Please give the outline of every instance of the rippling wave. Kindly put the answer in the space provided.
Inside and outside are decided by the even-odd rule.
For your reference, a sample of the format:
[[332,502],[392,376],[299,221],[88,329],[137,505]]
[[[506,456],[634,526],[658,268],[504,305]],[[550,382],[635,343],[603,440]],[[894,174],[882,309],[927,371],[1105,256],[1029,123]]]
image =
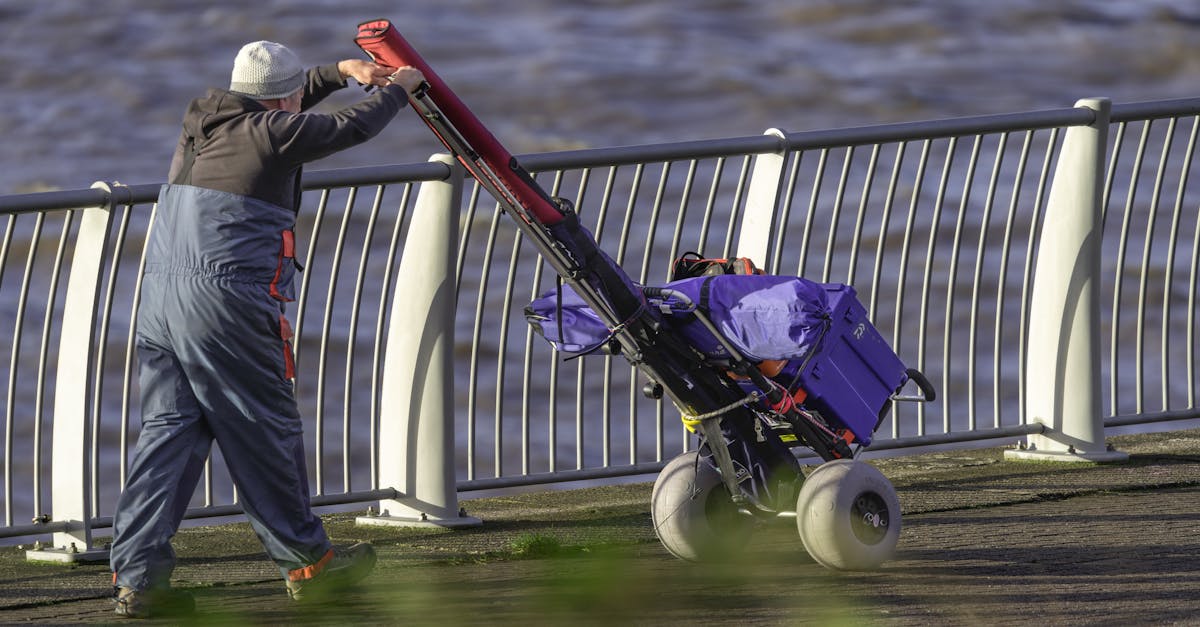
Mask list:
[[[176,0],[112,0],[83,7],[75,0],[1,1],[0,77],[0,194],[86,187],[98,179],[147,184],[163,180],[185,103],[209,86],[225,86],[234,54],[243,42],[264,38],[284,42],[313,64],[361,54],[351,42],[359,20],[391,18],[438,71],[514,153],[759,134],[770,127],[800,130],[1071,106],[1080,97],[1107,96],[1118,102],[1196,96],[1200,65],[1200,6],[1192,0],[1012,0],[997,4],[965,0],[914,0],[880,3],[873,0],[593,0],[565,3],[542,0],[506,4],[480,0],[386,2],[371,0]],[[420,125],[404,114],[378,139],[314,165],[318,168],[421,161],[441,149]],[[331,107],[359,97],[354,89],[333,97]]]

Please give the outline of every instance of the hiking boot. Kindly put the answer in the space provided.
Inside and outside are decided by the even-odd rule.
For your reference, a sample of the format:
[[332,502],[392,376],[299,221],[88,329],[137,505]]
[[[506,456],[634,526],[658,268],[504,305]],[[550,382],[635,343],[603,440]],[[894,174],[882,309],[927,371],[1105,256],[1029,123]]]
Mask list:
[[116,605],[115,611],[118,616],[140,619],[188,615],[194,612],[195,606],[193,597],[189,592],[168,588],[156,588],[140,591],[125,587],[114,587],[113,601]]
[[289,580],[286,584],[289,596],[294,600],[301,601],[322,600],[331,594],[349,587],[366,577],[373,569],[377,560],[374,548],[368,543],[359,543],[344,549],[334,549],[332,557],[317,574],[308,579]]

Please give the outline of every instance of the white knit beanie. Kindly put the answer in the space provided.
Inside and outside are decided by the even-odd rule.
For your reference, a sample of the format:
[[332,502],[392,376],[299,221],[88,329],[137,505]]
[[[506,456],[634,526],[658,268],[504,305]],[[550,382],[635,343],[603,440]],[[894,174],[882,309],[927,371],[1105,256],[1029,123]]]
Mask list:
[[229,90],[259,100],[283,98],[292,94],[303,86],[305,69],[295,54],[288,48],[280,44],[268,41],[258,41],[244,45],[235,58]]

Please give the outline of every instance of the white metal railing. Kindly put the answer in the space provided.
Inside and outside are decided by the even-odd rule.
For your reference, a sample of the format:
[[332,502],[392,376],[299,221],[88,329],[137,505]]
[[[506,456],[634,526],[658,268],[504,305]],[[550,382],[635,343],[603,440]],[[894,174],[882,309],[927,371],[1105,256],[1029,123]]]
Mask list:
[[[1196,417],[1196,289],[1200,251],[1200,191],[1190,184],[1200,99],[1114,106],[1107,120],[1097,104],[1059,110],[801,133],[772,130],[762,136],[521,156],[521,161],[551,193],[570,198],[600,242],[636,280],[665,282],[671,260],[689,249],[714,257],[748,253],[772,271],[852,284],[906,363],[926,371],[942,395],[935,405],[899,405],[871,450],[1026,436],[1042,450],[1087,453],[1104,442],[1093,420],[1082,438],[1043,409],[1074,393],[1090,401],[1109,426]],[[292,314],[297,334],[298,390],[316,504],[380,502],[391,514],[456,519],[456,491],[646,473],[693,444],[669,407],[641,396],[641,383],[625,362],[597,356],[563,363],[523,322],[522,307],[555,283],[509,221],[475,183],[455,184],[455,166],[436,162],[308,174],[298,239],[306,251],[300,295]],[[88,190],[1,197],[0,212],[7,216],[0,252],[0,337],[10,338],[5,405],[3,537],[55,532],[54,546],[91,547],[91,529],[108,527],[138,426],[132,339],[144,241],[158,187],[111,184]],[[1072,286],[1035,297],[1050,274],[1046,228],[1062,227],[1064,205],[1089,210],[1087,200],[1060,190],[1068,183],[1084,190],[1099,184],[1093,277],[1093,319],[1083,323],[1095,368],[1080,380],[1044,387],[1041,324],[1061,330],[1047,312],[1073,298]],[[207,518],[240,510],[220,461],[209,466],[188,516]],[[408,381],[432,370],[410,356],[428,339],[452,358],[451,378],[415,395]],[[415,260],[443,257],[418,248],[456,230],[459,242],[446,279]],[[455,289],[453,313],[413,322],[397,312],[445,305],[445,285]],[[1101,151],[1079,160],[1063,144],[1080,128]],[[426,467],[409,453],[432,449],[424,438],[445,439],[452,449]],[[439,399],[450,410],[410,402],[418,396]],[[432,415],[453,415],[431,433]],[[1085,165],[1068,176],[1065,162]]]

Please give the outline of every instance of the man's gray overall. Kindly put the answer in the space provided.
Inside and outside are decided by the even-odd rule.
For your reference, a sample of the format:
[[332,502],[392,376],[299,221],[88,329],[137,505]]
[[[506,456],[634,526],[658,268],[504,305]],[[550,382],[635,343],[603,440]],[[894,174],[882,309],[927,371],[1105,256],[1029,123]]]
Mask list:
[[330,552],[330,544],[319,518],[311,512],[301,424],[292,384],[293,368],[290,325],[285,317],[284,303],[293,299],[294,211],[248,197],[186,185],[165,185],[149,239],[137,326],[142,422],[137,454],[116,510],[111,560],[116,585],[142,590],[166,586],[176,560],[170,542],[188,506],[215,438],[238,490],[239,501],[267,552],[285,575],[302,576]]

